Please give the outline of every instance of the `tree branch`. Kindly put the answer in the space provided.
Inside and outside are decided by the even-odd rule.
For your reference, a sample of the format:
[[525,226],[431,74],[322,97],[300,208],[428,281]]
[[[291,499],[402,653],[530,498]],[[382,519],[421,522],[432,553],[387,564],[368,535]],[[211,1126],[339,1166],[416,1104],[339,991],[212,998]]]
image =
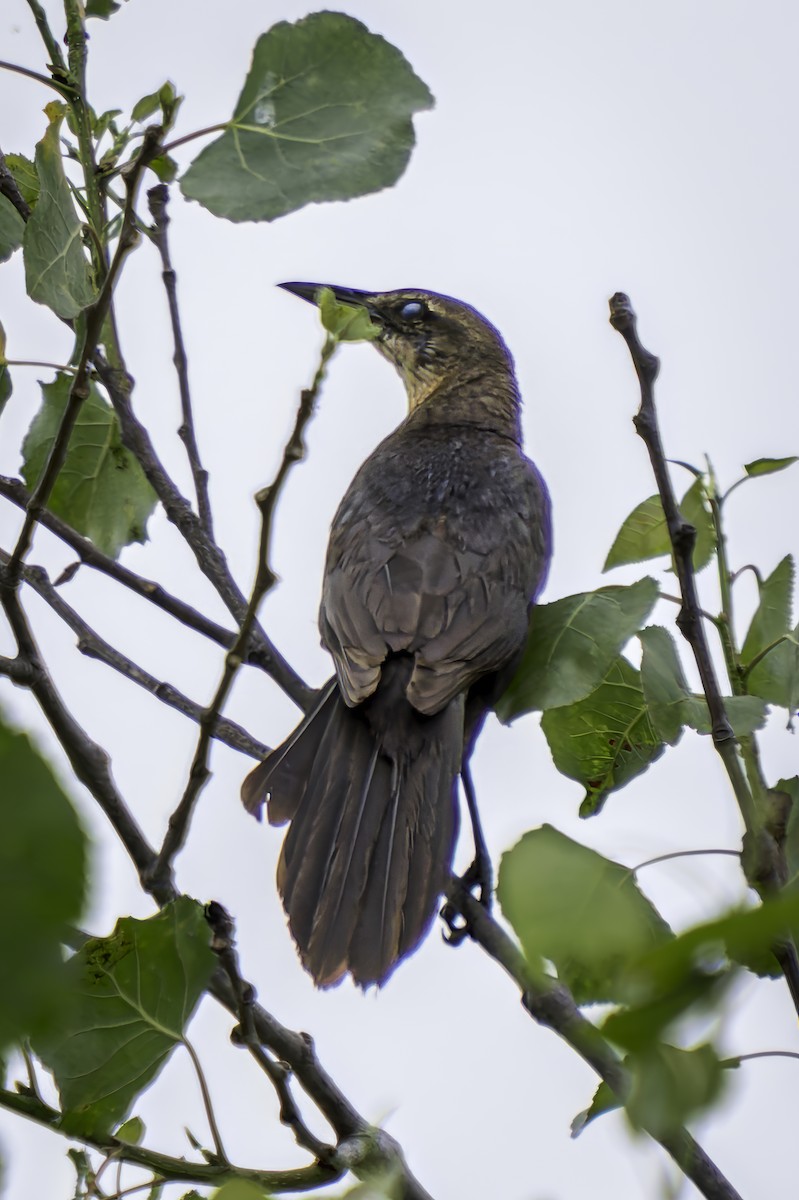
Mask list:
[[[168,592],[157,583],[139,576],[116,560],[104,554],[90,541],[46,508],[40,515],[39,523],[77,552],[81,563],[113,579],[192,629],[227,649],[231,649],[237,639],[237,632],[227,630]],[[276,654],[279,661],[284,662],[278,652],[254,629],[245,658],[246,663],[260,668],[271,676]],[[282,676],[274,679],[300,708],[307,709],[317,693],[292,672],[294,681],[290,690]],[[0,494],[20,508],[26,508],[30,494],[19,480],[0,475]],[[72,579],[79,564],[72,564],[56,582],[55,587]]]
[[[135,819],[125,804],[113,780],[107,753],[92,740],[67,709],[46,668],[21,605],[17,589],[17,580],[9,579],[9,567],[0,563],[0,601],[16,639],[20,658],[27,664],[32,676],[29,688],[41,707],[69,760],[78,780],[84,784],[100,806],[121,839],[140,875],[145,876],[156,856]],[[170,881],[169,887],[164,886],[162,902],[173,897],[175,893]]]
[[[453,877],[447,889],[447,901],[464,917],[469,935],[500,965],[519,987],[524,1008],[534,1020],[558,1033],[599,1075],[623,1104],[629,1091],[628,1074],[616,1053],[597,1028],[583,1016],[568,989],[556,980],[548,982],[531,971],[522,952],[510,937],[463,885],[459,879]],[[651,1135],[669,1154],[707,1200],[742,1200],[740,1195],[686,1129],[670,1135]]]
[[196,802],[210,775],[207,760],[213,727],[229,693],[256,623],[259,604],[277,580],[269,561],[273,514],[278,497],[292,467],[304,458],[305,450],[303,436],[306,425],[312,416],[328,363],[336,347],[336,340],[328,334],[323,346],[318,367],[311,387],[302,391],[294,426],[273,483],[259,492],[255,498],[261,514],[261,528],[257,566],[252,590],[235,644],[227,653],[223,673],[212,702],[201,718],[201,730],[183,798],[170,817],[167,832],[154,869],[154,883],[159,884],[161,871],[168,875],[174,857],[183,846]]
[[153,238],[160,254],[162,265],[162,276],[167,296],[174,342],[174,353],[173,360],[178,376],[182,413],[182,424],[178,432],[185,446],[194,481],[199,515],[202,526],[209,539],[213,540],[213,525],[208,489],[208,473],[202,466],[195,433],[188,373],[187,357],[182,332],[176,285],[176,274],[172,265],[168,237],[169,216],[167,210],[170,189],[164,184],[159,184],[147,192],[149,210],[154,221]]
[[[146,690],[157,699],[182,713],[197,723],[201,722],[205,709],[170,684],[155,678],[99,636],[59,594],[42,567],[22,565],[22,578],[68,626],[76,634],[78,650],[86,656],[101,661]],[[218,718],[213,727],[212,736],[239,751],[261,761],[269,749],[256,740],[239,725],[226,719]],[[9,556],[0,549],[0,562],[8,566]]]
[[[333,1182],[342,1177],[348,1168],[317,1163],[312,1166],[281,1171],[263,1171],[205,1162],[189,1162],[184,1158],[172,1157],[150,1149],[124,1142],[110,1135],[100,1137],[89,1132],[68,1135],[111,1156],[116,1160],[145,1168],[164,1181],[180,1181],[211,1185],[220,1185],[227,1180],[238,1179],[249,1181],[270,1193],[301,1192]],[[64,1133],[61,1127],[62,1114],[27,1092],[16,1092],[0,1089],[0,1107],[26,1117],[56,1132]]]
[[[617,292],[610,300],[610,323],[623,337],[628,347],[640,384],[641,402],[634,424],[647,449],[664,511],[682,598],[682,607],[677,619],[677,625],[690,646],[697,665],[712,721],[712,739],[729,777],[746,829],[744,866],[747,882],[762,895],[773,894],[781,888],[786,877],[783,851],[769,825],[768,814],[760,811],[742,764],[740,746],[733,733],[712,661],[699,606],[692,557],[696,536],[696,529],[684,520],[678,508],[669,475],[659,430],[654,398],[654,385],[659,369],[659,360],[644,348],[638,336],[635,315],[628,296]],[[794,943],[788,938],[773,949],[787,982],[795,1007],[799,1013],[799,957]],[[724,554],[723,533],[716,524],[720,554]],[[722,588],[726,589],[729,574],[725,564],[722,571]],[[733,689],[737,682],[730,662]]]
[[[123,442],[139,462],[148,480],[163,504],[168,519],[180,532],[193,554],[203,574],[208,578],[235,619],[242,623],[247,609],[247,601],[233,579],[222,551],[205,533],[199,519],[167,473],[157,456],[147,431],[134,415],[130,401],[133,382],[125,372],[114,370],[101,354],[95,354],[95,365],[119,418]],[[315,694],[296,673],[273,645],[260,625],[255,625],[253,630],[261,650],[264,668],[285,692],[305,711],[309,707]]]
[[246,1048],[270,1080],[277,1094],[280,1105],[280,1122],[292,1129],[297,1144],[309,1151],[318,1162],[331,1163],[335,1154],[335,1148],[316,1137],[304,1122],[290,1090],[290,1072],[285,1063],[273,1059],[265,1052],[257,1035],[253,1013],[255,994],[252,985],[245,982],[241,975],[235,945],[235,931],[233,921],[225,909],[215,901],[207,906],[206,915],[213,932],[212,946],[229,981],[237,1002],[239,1025],[231,1034],[233,1042]]

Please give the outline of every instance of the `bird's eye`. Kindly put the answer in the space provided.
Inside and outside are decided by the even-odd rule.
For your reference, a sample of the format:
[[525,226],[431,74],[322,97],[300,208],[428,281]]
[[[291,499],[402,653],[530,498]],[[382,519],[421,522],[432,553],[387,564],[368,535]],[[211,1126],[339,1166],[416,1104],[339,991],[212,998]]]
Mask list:
[[404,303],[400,309],[400,315],[403,319],[410,320],[414,320],[426,315],[426,308],[423,303],[416,301],[412,301]]

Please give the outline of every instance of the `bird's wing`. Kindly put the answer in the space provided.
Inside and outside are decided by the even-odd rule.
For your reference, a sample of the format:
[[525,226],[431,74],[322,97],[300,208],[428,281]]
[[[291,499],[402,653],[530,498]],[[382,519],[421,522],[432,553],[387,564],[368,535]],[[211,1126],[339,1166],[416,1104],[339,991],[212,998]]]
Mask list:
[[335,658],[341,689],[347,704],[357,705],[376,689],[382,664],[389,652],[413,652],[416,661],[407,692],[408,699],[421,713],[435,713],[479,677],[507,665],[524,642],[530,604],[547,557],[541,541],[541,533],[526,511],[502,511],[491,533],[445,515],[399,531],[363,509],[356,519],[333,526],[320,617],[323,639]]

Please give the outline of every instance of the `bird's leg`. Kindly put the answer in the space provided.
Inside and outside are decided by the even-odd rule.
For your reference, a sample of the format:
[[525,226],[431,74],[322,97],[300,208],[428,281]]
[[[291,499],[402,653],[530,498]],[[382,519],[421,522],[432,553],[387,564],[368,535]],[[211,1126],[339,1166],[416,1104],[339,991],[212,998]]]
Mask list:
[[468,762],[464,762],[461,771],[462,782],[472,825],[475,848],[475,857],[461,879],[461,883],[470,891],[479,886],[478,900],[489,911],[492,905],[493,885],[493,867],[481,825],[474,786]]
[[[478,811],[474,786],[468,761],[464,761],[461,770],[461,777],[471,821],[475,846],[475,858],[460,879],[460,883],[469,891],[479,887],[478,900],[487,911],[491,909],[493,889],[493,867],[481,825]],[[450,903],[446,903],[442,909],[440,914],[449,930],[443,934],[445,939],[451,945],[459,945],[469,933],[468,924]]]

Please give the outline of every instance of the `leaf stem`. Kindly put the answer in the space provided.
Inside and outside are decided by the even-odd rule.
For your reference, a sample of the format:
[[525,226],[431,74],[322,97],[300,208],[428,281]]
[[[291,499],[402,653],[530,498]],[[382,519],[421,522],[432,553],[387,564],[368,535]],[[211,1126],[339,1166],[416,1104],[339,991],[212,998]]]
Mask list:
[[163,153],[167,154],[182,145],[199,138],[218,132],[224,132],[229,127],[229,122],[221,122],[184,135],[166,144],[163,148]]
[[740,859],[742,853],[738,850],[719,848],[712,848],[708,849],[696,849],[676,851],[660,855],[646,860],[629,869],[630,873],[634,875],[644,868],[649,866],[685,857],[715,855],[724,856],[731,856]]
[[197,1076],[217,1158],[221,1165],[228,1166],[229,1160],[223,1144],[216,1118],[206,1078],[199,1058],[192,1044],[187,1037],[183,1036],[181,1040],[190,1057]]

